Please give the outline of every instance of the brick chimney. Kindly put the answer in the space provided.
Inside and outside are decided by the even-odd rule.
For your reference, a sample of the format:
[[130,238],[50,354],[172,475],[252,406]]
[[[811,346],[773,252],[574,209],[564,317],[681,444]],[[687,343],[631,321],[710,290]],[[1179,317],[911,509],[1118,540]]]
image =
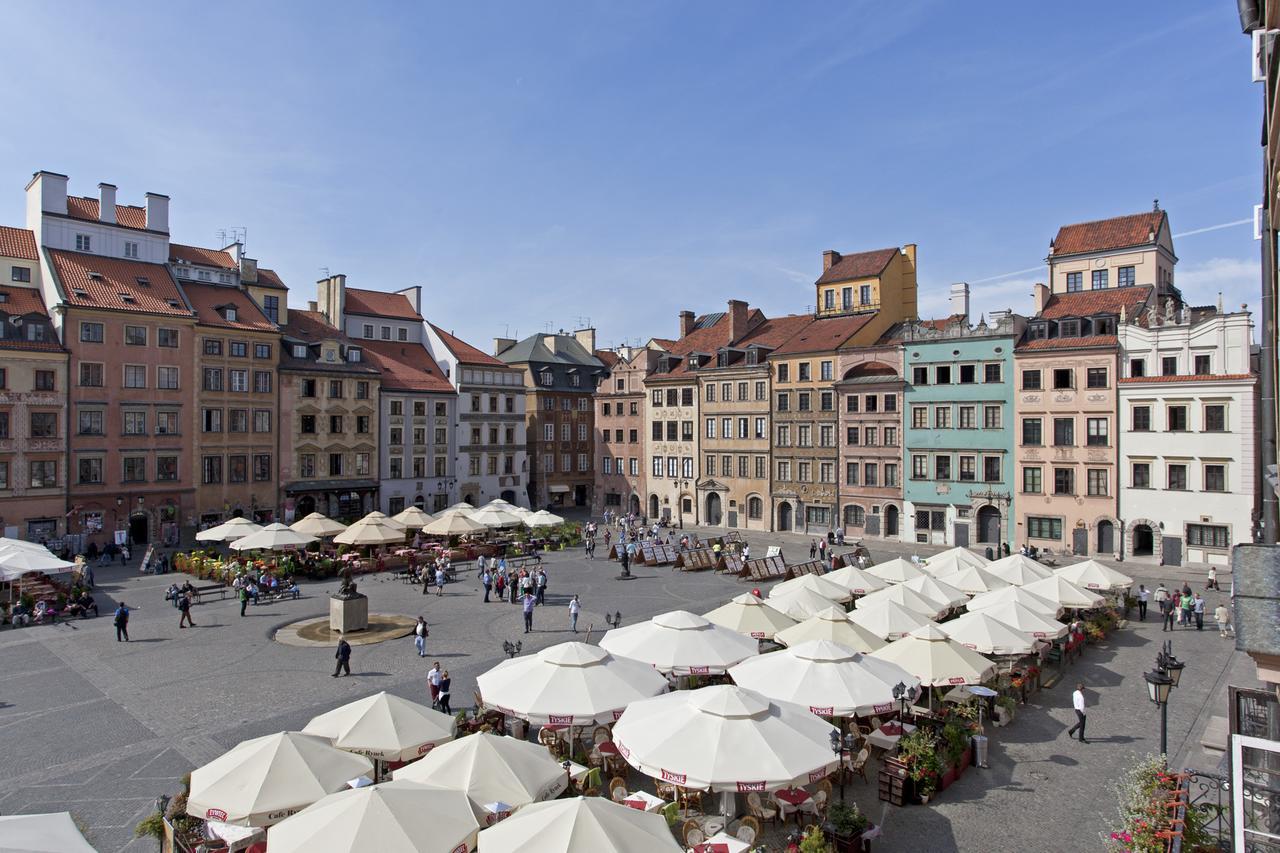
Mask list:
[[695,316],[694,312],[687,310],[679,312],[679,338],[683,338],[689,335],[693,331],[695,323]]
[[822,266],[823,272],[827,271],[842,259],[840,253],[834,250],[825,250],[822,255],[823,261]]
[[496,356],[509,349],[516,344],[515,339],[510,338],[494,337],[493,354]]
[[102,223],[116,224],[116,198],[117,186],[107,183],[98,183],[100,194],[99,219]]
[[1033,294],[1035,314],[1039,315],[1044,309],[1051,296],[1051,292],[1049,288],[1042,283],[1036,283],[1033,287]]
[[748,332],[748,303],[740,300],[728,300],[729,332],[729,344],[735,344]]
[[580,345],[587,350],[588,354],[594,354],[596,346],[596,330],[593,328],[584,328],[586,329],[575,330],[573,335]]

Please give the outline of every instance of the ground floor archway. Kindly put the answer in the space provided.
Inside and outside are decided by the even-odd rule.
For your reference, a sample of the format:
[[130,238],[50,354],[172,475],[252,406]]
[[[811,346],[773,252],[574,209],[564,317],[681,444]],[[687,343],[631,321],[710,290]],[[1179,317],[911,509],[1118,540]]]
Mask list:
[[1104,519],[1097,523],[1096,528],[1096,552],[1100,555],[1109,555],[1115,553],[1115,526],[1110,520]]
[[649,517],[655,518],[659,517],[660,505],[658,496],[655,494],[650,496],[649,503]]
[[316,501],[313,495],[305,495],[298,499],[295,512],[298,518],[302,518],[316,511]]
[[722,522],[722,503],[720,495],[714,492],[709,492],[706,498],[705,505],[706,511],[704,521],[708,526],[719,526]]
[[789,531],[793,529],[793,508],[789,502],[784,502],[778,505],[777,518],[777,530],[782,531]]
[[130,515],[129,522],[129,537],[133,545],[146,545],[149,541],[149,515],[144,511],[136,511]]
[[899,536],[900,513],[896,505],[890,504],[885,509],[885,536]]
[[[640,495],[632,495],[630,500],[627,505],[630,509],[633,515],[640,515]],[[656,512],[652,514],[656,518],[658,514]]]
[[1000,540],[1000,511],[993,505],[984,505],[977,511],[977,542],[996,545]]
[[1154,531],[1150,525],[1144,523],[1135,525],[1132,532],[1132,556],[1154,556]]

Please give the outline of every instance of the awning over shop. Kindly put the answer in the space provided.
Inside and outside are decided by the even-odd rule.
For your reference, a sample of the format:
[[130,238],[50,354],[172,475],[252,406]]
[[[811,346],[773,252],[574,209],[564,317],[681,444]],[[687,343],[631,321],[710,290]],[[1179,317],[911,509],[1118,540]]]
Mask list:
[[295,481],[284,486],[286,493],[292,493],[318,491],[328,491],[335,492],[364,490],[377,488],[378,484],[377,480],[367,479],[352,480],[346,479],[331,479],[327,480]]
[[562,484],[553,484],[548,486],[548,491],[553,494],[570,492],[570,487]]

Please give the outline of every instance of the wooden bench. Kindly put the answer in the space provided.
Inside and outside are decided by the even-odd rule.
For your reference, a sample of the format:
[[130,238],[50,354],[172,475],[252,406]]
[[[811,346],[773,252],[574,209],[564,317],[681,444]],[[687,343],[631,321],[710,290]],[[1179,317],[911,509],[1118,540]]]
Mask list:
[[258,597],[254,604],[266,604],[286,600],[291,600],[293,597],[293,593],[283,588],[273,592],[263,591],[260,589]]
[[210,585],[197,586],[193,588],[195,599],[195,603],[201,603],[205,593],[218,593],[220,600],[224,600],[226,594],[231,590],[226,584],[208,584]]

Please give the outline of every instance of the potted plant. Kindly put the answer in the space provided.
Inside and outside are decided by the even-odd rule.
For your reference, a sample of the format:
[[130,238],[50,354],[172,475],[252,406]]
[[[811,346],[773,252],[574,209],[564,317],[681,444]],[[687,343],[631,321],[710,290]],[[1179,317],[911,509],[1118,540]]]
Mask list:
[[829,853],[831,847],[827,843],[822,830],[816,826],[809,826],[805,830],[796,849],[801,853]]
[[859,810],[856,804],[832,803],[828,809],[827,822],[833,839],[836,853],[852,853],[860,848],[860,840],[870,823],[869,819]]
[[997,726],[1003,727],[1011,723],[1015,716],[1016,701],[1012,697],[1005,695],[1001,695],[996,701]]
[[915,731],[902,736],[899,741],[899,759],[906,765],[909,777],[914,784],[916,793],[925,803],[936,789],[944,767],[938,755],[937,736],[929,729],[922,727]]

